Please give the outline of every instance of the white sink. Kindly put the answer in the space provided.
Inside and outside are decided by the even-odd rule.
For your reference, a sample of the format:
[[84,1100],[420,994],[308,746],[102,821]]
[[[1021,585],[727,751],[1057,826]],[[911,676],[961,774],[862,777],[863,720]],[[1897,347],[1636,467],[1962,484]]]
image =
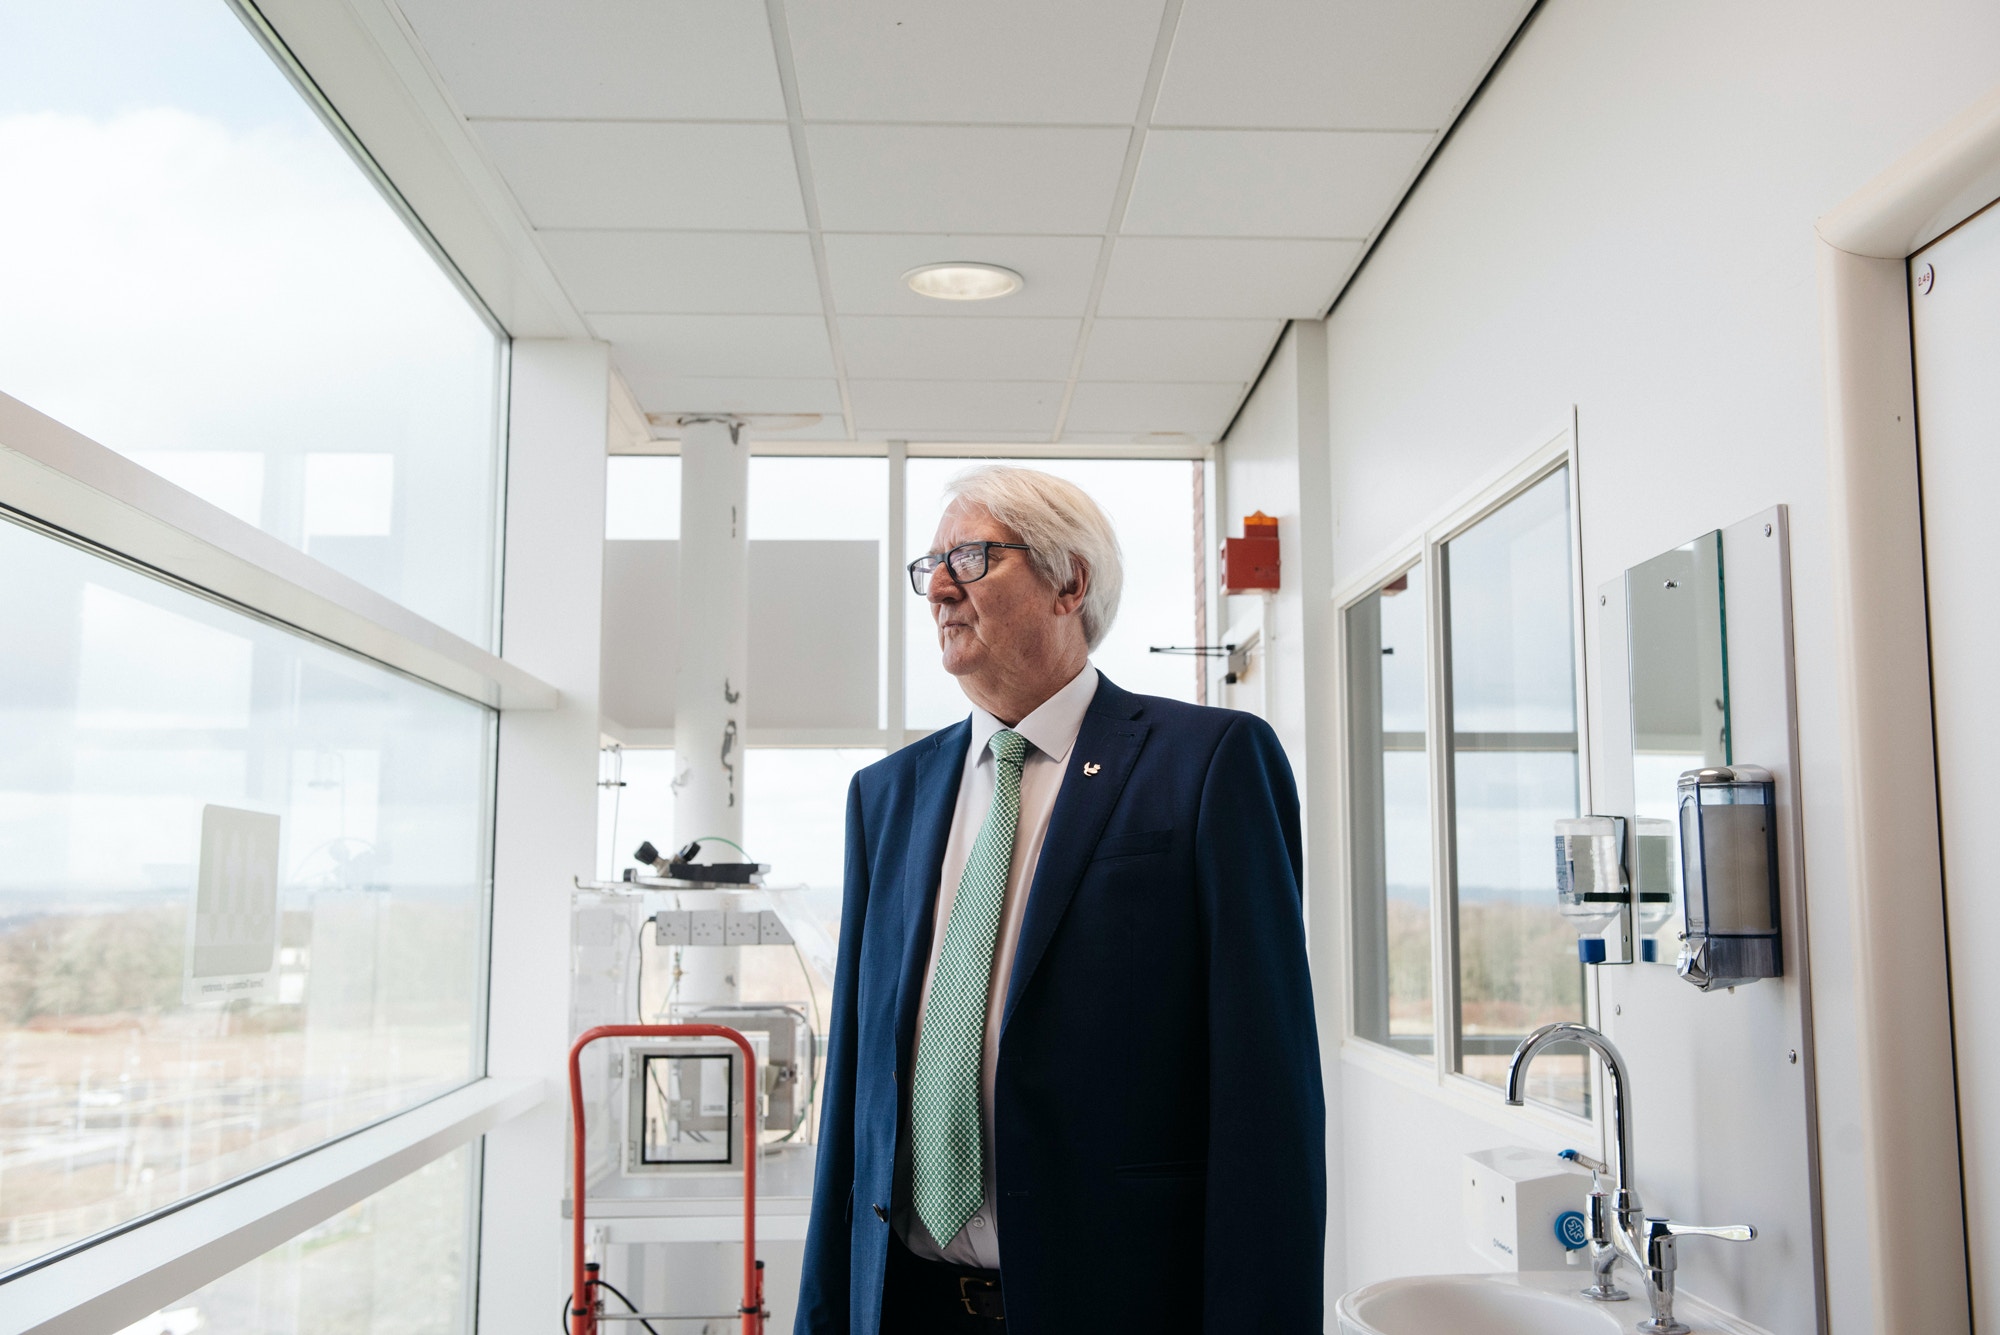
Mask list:
[[[1349,1292],[1338,1301],[1336,1311],[1340,1335],[1559,1335],[1624,1335],[1651,1315],[1646,1302],[1621,1265],[1618,1282],[1634,1295],[1628,1301],[1605,1304],[1583,1298],[1578,1291],[1589,1282],[1589,1269],[1471,1275],[1416,1276],[1386,1280]],[[1677,1299],[1675,1315],[1701,1335],[1720,1335],[1752,1329],[1727,1318],[1705,1304],[1682,1293]]]

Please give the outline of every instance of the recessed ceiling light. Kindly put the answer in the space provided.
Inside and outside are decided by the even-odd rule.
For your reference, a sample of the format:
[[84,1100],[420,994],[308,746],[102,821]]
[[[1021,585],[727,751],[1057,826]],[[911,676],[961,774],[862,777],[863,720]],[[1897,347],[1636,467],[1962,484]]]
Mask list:
[[1018,272],[996,265],[974,262],[949,262],[920,266],[903,274],[904,280],[911,290],[922,296],[951,301],[974,301],[1004,297],[1021,289],[1025,282]]

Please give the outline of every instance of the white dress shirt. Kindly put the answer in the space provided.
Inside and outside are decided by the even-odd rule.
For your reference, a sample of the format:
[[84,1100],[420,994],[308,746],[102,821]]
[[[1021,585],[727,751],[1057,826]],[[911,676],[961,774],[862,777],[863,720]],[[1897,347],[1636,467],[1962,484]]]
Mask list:
[[[898,1139],[893,1226],[911,1252],[921,1258],[993,1270],[1000,1269],[994,1165],[994,1091],[1000,1030],[1014,958],[1041,850],[1064,776],[1067,759],[1098,686],[1099,672],[1089,664],[1070,682],[1012,728],[1031,744],[1023,766],[1019,812],[1010,871],[996,934],[983,1053],[981,1103],[984,1152],[984,1201],[956,1238],[940,1243],[931,1237],[912,1205],[908,1117],[908,1079],[903,1080],[903,1133]],[[996,765],[988,747],[992,736],[1006,726],[981,708],[971,713],[971,733],[941,874],[934,919],[933,941],[920,995],[917,1032],[920,1039],[931,983],[958,885],[993,798]],[[914,1050],[902,1063],[906,1071],[914,1068]]]

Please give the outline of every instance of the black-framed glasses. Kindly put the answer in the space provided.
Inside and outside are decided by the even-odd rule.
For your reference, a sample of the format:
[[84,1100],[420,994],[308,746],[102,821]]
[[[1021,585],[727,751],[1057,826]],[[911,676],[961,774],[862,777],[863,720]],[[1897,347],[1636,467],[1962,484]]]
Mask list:
[[976,541],[957,545],[943,553],[933,553],[917,558],[907,566],[914,592],[921,596],[926,595],[935,572],[942,564],[955,584],[962,586],[986,577],[990,567],[989,551],[995,548],[1026,551],[1033,550],[1025,544],[992,541]]

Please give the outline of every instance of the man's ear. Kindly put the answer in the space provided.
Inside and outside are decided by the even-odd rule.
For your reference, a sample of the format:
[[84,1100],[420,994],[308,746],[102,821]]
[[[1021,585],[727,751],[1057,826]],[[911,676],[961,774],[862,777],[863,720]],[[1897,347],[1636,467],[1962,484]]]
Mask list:
[[1058,591],[1056,606],[1060,615],[1072,615],[1080,608],[1089,590],[1089,567],[1080,559],[1072,558],[1072,578],[1064,588]]

